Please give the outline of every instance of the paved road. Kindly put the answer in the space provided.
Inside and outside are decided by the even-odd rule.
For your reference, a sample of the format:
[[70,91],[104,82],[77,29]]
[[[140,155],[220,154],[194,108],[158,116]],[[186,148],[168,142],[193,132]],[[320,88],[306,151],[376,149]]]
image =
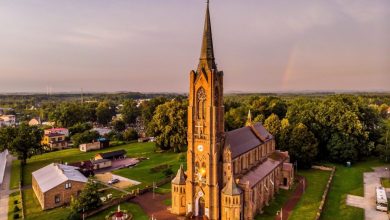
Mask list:
[[7,156],[7,161],[5,170],[3,182],[0,189],[0,220],[7,220],[8,218],[8,202],[9,194],[13,192],[9,190],[10,178],[11,174],[11,170],[12,160],[14,160],[14,158],[10,155]]
[[376,210],[376,198],[375,187],[380,186],[380,178],[388,176],[390,174],[383,168],[374,168],[374,172],[367,172],[363,174],[364,180],[364,197],[357,196],[351,195],[347,195],[346,201],[347,205],[348,205],[365,209],[365,220],[388,220],[389,218],[386,212],[381,212]]

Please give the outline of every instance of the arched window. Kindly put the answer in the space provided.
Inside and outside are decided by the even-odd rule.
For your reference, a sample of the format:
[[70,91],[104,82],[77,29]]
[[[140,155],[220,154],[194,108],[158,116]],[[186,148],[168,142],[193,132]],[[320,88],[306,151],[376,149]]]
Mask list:
[[206,107],[206,93],[203,87],[202,87],[198,89],[197,94],[197,118],[200,119],[205,119]]

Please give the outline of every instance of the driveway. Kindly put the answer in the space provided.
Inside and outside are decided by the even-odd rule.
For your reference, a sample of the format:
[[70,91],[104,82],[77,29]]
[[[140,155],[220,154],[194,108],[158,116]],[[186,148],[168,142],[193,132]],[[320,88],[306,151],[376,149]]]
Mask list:
[[365,220],[388,220],[389,218],[386,212],[376,211],[376,195],[375,188],[381,185],[380,178],[389,176],[389,172],[383,167],[377,167],[379,168],[374,168],[374,172],[367,172],[363,174],[364,180],[364,197],[357,196],[353,195],[347,195],[346,201],[347,205],[348,205],[365,209]]
[[12,160],[15,158],[10,155],[7,156],[7,157],[3,181],[1,185],[0,192],[0,220],[7,220],[8,218],[8,202],[9,194],[13,192],[9,190],[10,179],[11,173]]

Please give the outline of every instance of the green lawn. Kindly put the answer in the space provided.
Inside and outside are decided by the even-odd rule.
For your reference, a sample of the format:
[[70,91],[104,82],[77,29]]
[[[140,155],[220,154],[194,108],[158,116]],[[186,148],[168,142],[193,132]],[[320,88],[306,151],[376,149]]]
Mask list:
[[269,206],[264,208],[263,211],[264,211],[263,214],[256,216],[255,220],[271,220],[275,219],[276,213],[277,211],[281,209],[281,208],[284,204],[290,197],[294,191],[295,190],[295,186],[294,188],[290,190],[286,190],[280,189],[279,194],[277,194],[275,195],[275,199],[269,203]]
[[21,175],[21,164],[19,160],[14,160],[12,161],[11,174],[10,185],[10,189],[18,189]]
[[122,176],[141,182],[141,184],[137,186],[131,187],[133,189],[138,188],[142,188],[146,186],[152,186],[153,182],[157,182],[165,178],[165,176],[162,171],[155,173],[151,172],[151,168],[155,167],[162,164],[166,164],[171,165],[171,168],[175,175],[181,163],[185,164],[185,161],[180,161],[182,155],[185,155],[185,153],[176,153],[170,152],[158,153],[154,152],[155,149],[154,144],[146,143],[148,144],[136,144],[128,149],[128,154],[135,157],[140,156],[147,157],[150,159],[141,162],[140,164],[135,167],[127,169],[122,169],[114,171],[115,174]]
[[381,178],[381,182],[382,186],[386,188],[390,188],[390,178]]
[[351,194],[360,196],[364,196],[363,177],[363,173],[372,171],[372,167],[380,166],[385,165],[377,160],[369,160],[367,161],[361,162],[354,164],[349,168],[342,165],[336,165],[336,170],[332,185],[329,192],[327,201],[321,219],[326,220],[343,219],[364,220],[364,210],[356,207],[347,206],[345,202],[347,194]]
[[[85,153],[81,152],[77,149],[68,149],[35,156],[28,160],[23,172],[24,185],[31,185],[31,172],[32,172],[53,162],[66,162],[70,163],[89,159],[99,152],[104,152],[122,149],[127,150],[127,157],[146,157],[151,159],[143,161],[138,165],[132,168],[127,168],[115,171],[114,173],[140,182],[143,184],[136,186],[141,188],[148,185],[152,185],[153,181],[159,181],[165,178],[163,172],[152,173],[150,169],[161,164],[170,164],[175,174],[181,163],[186,163],[180,160],[185,153],[178,154],[178,153],[169,152],[159,153],[155,152],[155,143],[133,143],[120,146],[113,147],[106,149]],[[43,219],[38,220],[53,219],[60,220],[65,218],[69,209],[67,208],[59,208],[42,212],[41,208],[31,188],[24,192],[25,206],[27,219],[38,219],[38,217],[44,215]],[[167,184],[156,190],[161,193],[170,191],[170,184]],[[115,195],[120,193],[113,192]]]
[[308,170],[299,171],[298,174],[305,177],[307,181],[306,189],[304,193],[299,201],[297,205],[292,212],[289,219],[294,220],[311,220],[315,218],[316,214],[321,202],[322,196],[331,173],[330,171],[324,171],[312,169]]
[[65,220],[70,210],[69,208],[58,208],[46,211],[42,211],[41,207],[32,189],[27,189],[23,191],[23,200],[25,208],[25,210],[26,220]]
[[[121,210],[126,210],[131,213],[132,213],[133,217],[134,217],[133,220],[147,220],[149,219],[145,212],[136,204],[127,202],[125,203],[120,204]],[[117,210],[117,206],[114,206],[110,208],[91,217],[87,218],[89,220],[104,220],[106,215],[108,215],[111,211],[115,211]]]
[[[8,204],[9,205],[8,210],[8,220],[13,220],[14,218],[14,214],[18,214],[20,217],[21,219],[22,214],[21,210],[16,212],[14,212],[14,207],[17,206],[21,209],[21,198],[19,192],[20,191],[18,191],[9,195],[9,199]],[[16,204],[14,204],[15,199],[16,200],[19,202]]]
[[163,185],[159,187],[155,190],[156,193],[163,194],[170,193],[171,191],[171,184],[170,182],[168,183]]

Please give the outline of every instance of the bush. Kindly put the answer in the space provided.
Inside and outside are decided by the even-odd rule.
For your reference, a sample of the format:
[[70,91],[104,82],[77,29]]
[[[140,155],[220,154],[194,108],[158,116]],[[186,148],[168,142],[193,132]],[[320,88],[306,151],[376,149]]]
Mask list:
[[17,213],[16,212],[13,216],[14,219],[19,219],[19,214]]
[[16,205],[14,208],[14,212],[16,212],[20,211],[20,208]]
[[169,169],[165,169],[163,172],[163,174],[167,177],[169,177],[174,174],[174,173],[171,168],[167,168]]
[[14,204],[18,204],[18,200],[14,200]]
[[159,172],[163,170],[165,170],[169,168],[169,165],[167,164],[163,164],[156,166],[150,169],[151,171],[151,173],[155,173]]

